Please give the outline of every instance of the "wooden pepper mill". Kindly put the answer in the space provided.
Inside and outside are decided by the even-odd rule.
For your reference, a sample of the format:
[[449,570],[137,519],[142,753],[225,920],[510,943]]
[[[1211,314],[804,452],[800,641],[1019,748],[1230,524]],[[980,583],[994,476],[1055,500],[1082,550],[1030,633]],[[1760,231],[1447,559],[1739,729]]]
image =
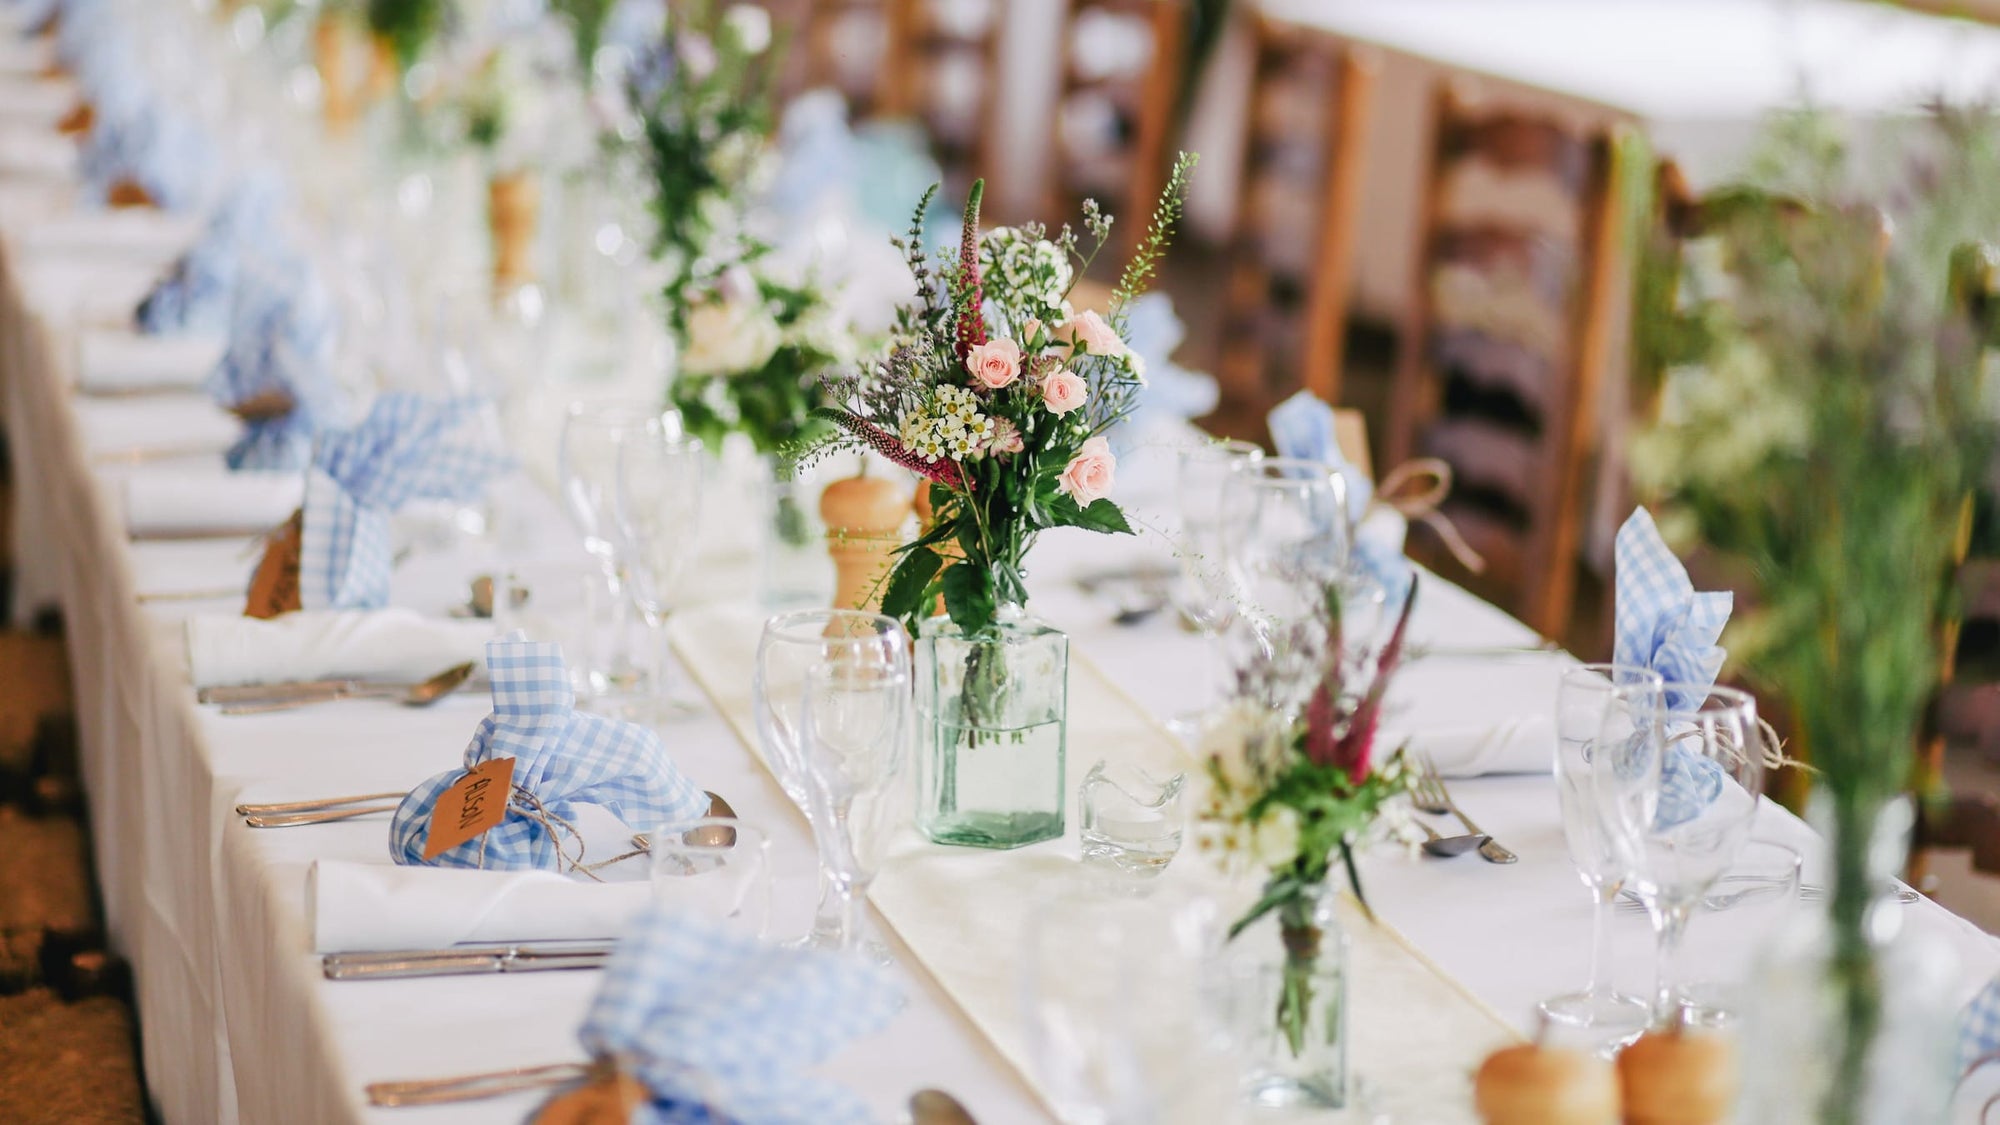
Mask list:
[[1484,1125],[1617,1125],[1620,1120],[1619,1076],[1610,1063],[1586,1052],[1534,1043],[1505,1047],[1489,1056],[1478,1071],[1475,1083],[1475,1105]]
[[517,171],[493,176],[489,182],[489,223],[493,242],[495,291],[502,293],[533,280],[532,250],[539,209],[539,182],[531,172]]
[[1736,1045],[1731,1035],[1676,1026],[1649,1032],[1619,1054],[1618,1069],[1624,1097],[1624,1120],[1630,1125],[1719,1125],[1729,1119],[1739,1090],[1740,1078]]
[[878,611],[884,580],[902,543],[901,530],[912,507],[907,492],[893,480],[868,476],[864,473],[829,483],[820,498],[820,513],[826,529],[828,551],[836,570],[836,589],[833,606]]

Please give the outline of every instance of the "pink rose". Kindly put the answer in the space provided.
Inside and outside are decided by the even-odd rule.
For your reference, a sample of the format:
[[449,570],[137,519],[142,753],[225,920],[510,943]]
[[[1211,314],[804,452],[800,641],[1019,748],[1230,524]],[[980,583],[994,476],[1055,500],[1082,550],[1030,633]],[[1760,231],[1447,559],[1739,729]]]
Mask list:
[[1071,496],[1079,506],[1086,506],[1108,495],[1115,483],[1116,460],[1105,438],[1098,435],[1087,440],[1062,472],[1058,485],[1058,490]]
[[1041,388],[1044,404],[1050,412],[1060,416],[1083,406],[1088,394],[1088,386],[1082,378],[1066,368],[1059,368],[1042,379]]
[[1046,333],[1044,324],[1037,318],[1027,318],[1021,329],[1022,339],[1032,347],[1038,335],[1041,334],[1045,344],[1048,337]]
[[1073,317],[1061,327],[1060,335],[1074,347],[1078,347],[1092,355],[1114,357],[1124,354],[1127,346],[1108,323],[1095,310],[1087,310],[1079,315]]
[[1002,389],[1016,380],[1021,370],[1022,353],[1020,347],[1011,340],[1000,338],[971,348],[965,362],[976,381],[990,389]]

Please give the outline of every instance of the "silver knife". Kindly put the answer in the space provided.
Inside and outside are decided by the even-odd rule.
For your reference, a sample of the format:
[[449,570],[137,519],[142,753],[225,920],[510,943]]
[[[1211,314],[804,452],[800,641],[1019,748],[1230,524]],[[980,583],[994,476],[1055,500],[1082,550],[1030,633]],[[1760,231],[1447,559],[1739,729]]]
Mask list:
[[367,979],[397,979],[428,976],[469,975],[516,972],[591,969],[602,968],[616,944],[611,941],[584,941],[491,945],[473,945],[434,950],[326,954],[322,960],[324,976],[334,980]]
[[[423,681],[384,681],[353,679],[326,679],[262,684],[215,686],[198,689],[197,702],[204,704],[231,705],[250,705],[305,700],[334,699],[352,695],[394,695],[405,693]],[[482,671],[468,678],[460,688],[474,691],[490,689],[491,679]]]

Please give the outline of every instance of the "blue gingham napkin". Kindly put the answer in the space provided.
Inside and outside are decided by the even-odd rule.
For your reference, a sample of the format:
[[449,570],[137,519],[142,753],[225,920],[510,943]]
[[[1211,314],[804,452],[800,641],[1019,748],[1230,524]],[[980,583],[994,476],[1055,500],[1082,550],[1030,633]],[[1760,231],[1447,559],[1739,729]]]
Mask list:
[[359,426],[321,436],[308,474],[303,513],[300,585],[304,609],[377,608],[387,604],[392,566],[390,514],[413,498],[464,501],[478,497],[492,477],[513,464],[503,452],[453,436],[486,402],[472,397],[438,400],[401,392],[382,395]]
[[1960,1027],[1958,1072],[1961,1076],[1983,1057],[2000,1051],[2000,978],[1985,986],[1966,1006],[1961,1016]]
[[[1338,447],[1334,409],[1308,391],[1300,390],[1273,409],[1266,420],[1279,456],[1322,462],[1339,469],[1346,483],[1350,519],[1355,529],[1354,558],[1360,569],[1384,589],[1391,605],[1400,604],[1410,589],[1413,568],[1404,552],[1404,533],[1373,528],[1363,535],[1360,528],[1373,500],[1373,485],[1367,474],[1349,462]],[[1407,523],[1396,525],[1406,533]]]
[[294,408],[287,415],[248,422],[243,437],[228,451],[227,460],[232,469],[299,469],[308,464],[316,435],[344,424],[350,416],[349,398],[333,376],[336,323],[332,296],[305,256],[280,241],[237,260],[227,351],[206,388],[218,403],[231,408],[266,392],[280,392],[291,399]]
[[860,958],[823,951],[772,947],[695,915],[657,903],[646,911],[610,959],[599,991],[579,1035],[592,1056],[618,1058],[648,1087],[654,1099],[632,1120],[649,1123],[734,1122],[743,1125],[865,1125],[875,1120],[856,1096],[836,1084],[804,1073],[852,1040],[881,1028],[896,1013],[902,998],[880,969]]
[[[592,862],[565,823],[573,824],[579,806],[602,805],[631,828],[646,828],[705,815],[709,803],[704,791],[673,766],[658,736],[645,727],[574,709],[574,692],[559,645],[529,641],[522,631],[488,641],[486,660],[492,682],[493,711],[479,726],[465,752],[464,767],[439,774],[418,785],[397,808],[390,829],[390,854],[397,864],[514,870],[528,868],[567,871]],[[475,766],[492,759],[513,757],[512,796],[504,820],[479,837],[425,860],[422,855],[432,809],[443,791]]]
[[255,247],[276,242],[275,221],[282,195],[282,181],[274,170],[262,169],[246,174],[228,190],[193,247],[176,262],[169,274],[154,286],[135,312],[138,328],[149,335],[191,332],[227,334],[231,328],[233,301],[241,260]]
[[[1650,514],[1642,507],[1635,510],[1618,532],[1615,543],[1615,663],[1652,669],[1670,685],[1666,700],[1669,709],[1692,710],[1701,706],[1727,655],[1717,644],[1734,605],[1731,592],[1696,592],[1683,564],[1664,543]],[[1665,826],[1692,820],[1722,792],[1721,768],[1703,757],[1672,751],[1664,764],[1658,820]]]

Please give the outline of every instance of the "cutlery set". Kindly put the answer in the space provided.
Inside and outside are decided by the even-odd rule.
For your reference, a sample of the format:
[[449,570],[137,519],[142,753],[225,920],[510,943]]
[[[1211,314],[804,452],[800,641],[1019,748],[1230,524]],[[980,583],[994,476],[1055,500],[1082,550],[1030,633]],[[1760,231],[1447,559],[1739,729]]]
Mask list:
[[353,679],[338,679],[270,684],[202,688],[196,697],[200,703],[220,705],[222,715],[258,714],[290,710],[315,704],[356,699],[390,699],[412,707],[427,707],[452,694],[472,679],[479,665],[469,662],[453,666],[416,683],[378,682]]
[[1412,797],[1416,808],[1425,814],[1455,817],[1467,829],[1464,835],[1443,837],[1422,820],[1416,821],[1429,838],[1422,846],[1426,854],[1442,858],[1456,856],[1475,849],[1488,863],[1511,864],[1517,862],[1518,856],[1494,840],[1461,810],[1453,800],[1434,764],[1428,757],[1419,755],[1414,758],[1417,771]]
[[322,957],[323,974],[330,980],[386,979],[602,968],[616,946],[613,940],[460,945],[441,949],[327,954]]

